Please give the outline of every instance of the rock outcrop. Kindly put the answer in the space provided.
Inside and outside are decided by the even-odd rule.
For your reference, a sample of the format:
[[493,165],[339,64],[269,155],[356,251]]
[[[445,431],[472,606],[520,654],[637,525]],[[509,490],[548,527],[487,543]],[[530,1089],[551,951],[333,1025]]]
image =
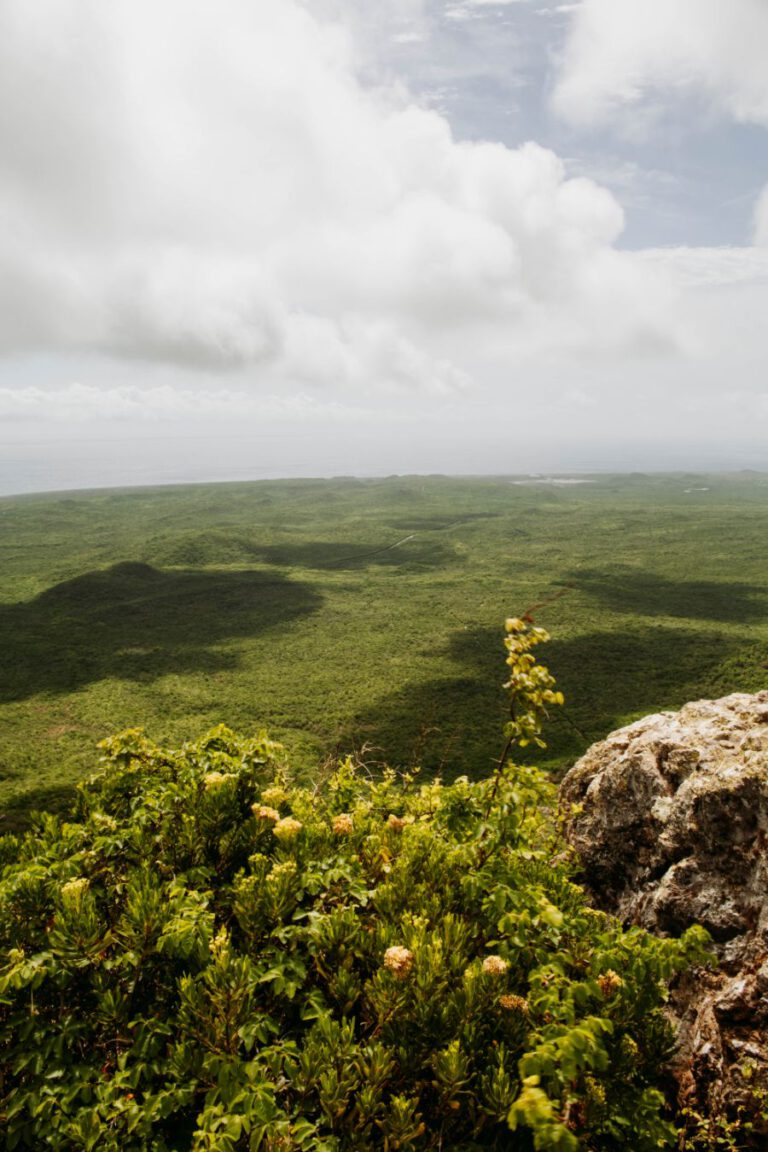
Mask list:
[[673,990],[669,1007],[678,1024],[679,1046],[673,1066],[681,1101],[707,1116],[748,1116],[766,1138],[768,1101],[768,691],[688,704],[678,712],[655,714],[619,730],[591,748],[564,778],[560,792],[569,841],[582,861],[586,883],[597,905],[657,934],[676,935],[695,922],[703,925],[711,935],[719,967],[687,974]]

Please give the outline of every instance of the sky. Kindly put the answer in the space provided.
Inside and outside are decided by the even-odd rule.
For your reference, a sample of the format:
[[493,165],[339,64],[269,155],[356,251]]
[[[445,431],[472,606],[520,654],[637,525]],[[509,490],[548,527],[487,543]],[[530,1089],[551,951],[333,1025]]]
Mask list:
[[768,468],[768,0],[203,0],[3,0],[0,4],[0,493],[116,485],[299,476],[740,468]]

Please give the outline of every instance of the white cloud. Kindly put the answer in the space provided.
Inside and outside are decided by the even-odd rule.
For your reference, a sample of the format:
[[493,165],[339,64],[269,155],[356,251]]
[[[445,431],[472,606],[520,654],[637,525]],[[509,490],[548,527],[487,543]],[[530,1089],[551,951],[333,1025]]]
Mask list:
[[625,0],[583,0],[574,11],[553,100],[557,112],[571,122],[595,124],[619,117],[627,128],[636,128],[662,110],[664,101],[672,94],[691,94],[704,98],[716,112],[740,122],[768,125],[768,70],[765,65],[768,40],[768,5],[762,0]]
[[725,400],[723,413],[724,427],[733,424],[733,413],[728,411],[727,391],[737,385],[745,394],[761,392],[763,388],[761,364],[768,353],[768,340],[762,330],[762,322],[768,297],[768,251],[751,248],[683,248],[676,249],[647,250],[639,258],[651,265],[677,288],[675,321],[678,344],[688,362],[691,381],[685,389],[690,404],[710,392]]
[[252,392],[222,388],[188,388],[164,384],[148,387],[131,385],[99,386],[88,384],[72,383],[62,387],[48,388],[29,386],[14,388],[0,387],[0,420],[35,421],[43,418],[57,422],[82,424],[91,422],[131,419],[141,423],[154,423],[159,419],[174,423],[180,417],[195,417],[279,419],[291,422],[332,418],[336,421],[362,418],[364,414],[353,406],[344,405],[299,392],[288,396],[269,394],[255,396]]
[[[402,90],[367,91],[356,77],[354,47],[341,24],[322,21],[295,0],[225,0],[215,7],[196,0],[116,0],[107,6],[94,0],[7,0],[0,10],[0,204],[5,222],[0,245],[4,274],[0,300],[0,346],[6,355],[55,350],[234,372],[247,368],[263,389],[293,384],[454,392],[473,379],[477,325],[494,328],[510,352],[519,340],[588,344],[611,314],[609,344],[666,328],[666,318],[643,303],[646,281],[612,246],[623,225],[622,211],[612,195],[587,178],[568,179],[556,155],[532,143],[515,150],[491,143],[456,143],[444,118],[413,104]],[[402,19],[418,16],[418,5],[403,4]]]
[[505,9],[513,6],[532,5],[540,0],[450,0],[444,10],[444,17],[451,21],[459,22],[499,15]]
[[532,2],[532,0],[462,0],[462,2],[452,4],[448,7],[447,12],[450,16],[456,18],[456,14],[463,11],[465,16],[469,14],[472,9],[495,8],[499,9],[516,4],[527,4]]
[[[187,435],[228,475],[231,437],[242,438],[241,466],[292,472],[414,469],[477,470],[523,467],[521,453],[536,442],[668,434],[679,438],[756,428],[764,417],[765,249],[679,250],[641,254],[620,250],[623,207],[596,179],[576,175],[548,148],[456,141],[444,116],[420,106],[402,86],[365,86],[366,65],[345,21],[353,0],[162,0],[35,0],[4,0],[0,15],[0,412],[21,445],[47,425],[47,448],[83,434],[93,446],[123,435],[128,458],[150,459],[152,421],[163,425],[188,478],[196,464],[184,447]],[[424,0],[400,0],[366,15],[366,35],[379,17],[391,35],[421,35],[433,8]],[[604,173],[625,197],[640,181],[635,169]],[[166,441],[156,447],[152,475],[165,475]],[[763,199],[756,215],[757,240],[765,238]],[[727,397],[724,381],[738,381],[738,403]],[[493,452],[473,447],[493,439]]]
[[690,247],[647,249],[637,256],[655,267],[662,273],[665,282],[673,281],[680,289],[705,289],[722,287],[751,285],[757,288],[768,287],[768,252],[755,247],[727,247]]
[[768,248],[768,183],[763,189],[756,203],[754,213],[754,241],[756,245],[766,248]]

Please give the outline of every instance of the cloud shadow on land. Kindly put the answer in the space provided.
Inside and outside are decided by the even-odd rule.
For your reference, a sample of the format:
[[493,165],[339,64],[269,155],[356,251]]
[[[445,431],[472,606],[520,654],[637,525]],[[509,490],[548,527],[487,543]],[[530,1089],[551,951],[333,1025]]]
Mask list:
[[376,546],[362,544],[316,541],[280,544],[264,547],[258,550],[258,556],[261,561],[271,565],[320,569],[354,570],[371,565],[403,569],[441,569],[462,559],[449,545],[432,540],[415,538]]
[[474,522],[498,518],[501,514],[497,512],[464,512],[456,513],[405,516],[387,521],[390,528],[400,531],[418,532],[427,531],[442,531],[460,525],[470,524]]
[[31,813],[42,812],[54,812],[68,815],[72,812],[76,794],[74,785],[65,785],[26,789],[13,796],[4,799],[0,811],[0,835],[23,832],[30,827]]
[[154,563],[197,567],[208,564],[257,563],[278,567],[316,569],[359,570],[371,565],[407,570],[438,569],[460,561],[461,557],[450,545],[431,539],[422,539],[412,530],[405,539],[399,539],[389,530],[381,543],[313,540],[289,541],[265,546],[246,533],[218,531],[190,534],[161,543],[147,559]]
[[235,656],[210,647],[227,639],[254,635],[319,609],[323,598],[310,587],[279,574],[250,571],[222,572],[178,571],[164,572],[145,564],[130,562],[91,572],[51,587],[30,602],[0,606],[0,642],[4,656],[0,672],[0,702],[23,699],[41,692],[67,692],[109,677],[145,681],[173,672],[227,670],[235,665]]
[[612,611],[648,616],[666,616],[684,619],[718,620],[723,622],[746,623],[768,618],[768,586],[701,580],[675,580],[650,572],[617,568],[612,570],[578,570],[565,578],[580,590],[597,599]]
[[[758,642],[745,647],[739,638],[713,630],[689,630],[672,627],[639,626],[623,632],[594,632],[565,641],[554,641],[538,651],[566,696],[565,709],[555,708],[545,729],[546,750],[517,750],[514,758],[521,762],[540,763],[557,768],[571,764],[592,744],[635,715],[678,707],[692,699],[738,691],[754,691],[765,684],[768,646]],[[490,771],[503,746],[502,728],[507,716],[507,698],[501,687],[505,674],[504,653],[498,628],[477,628],[455,633],[450,642],[450,657],[464,668],[460,675],[412,685],[381,699],[372,710],[353,718],[338,743],[341,751],[368,743],[374,749],[368,758],[398,766],[420,764],[427,773],[441,772],[447,779],[462,773],[476,778]]]

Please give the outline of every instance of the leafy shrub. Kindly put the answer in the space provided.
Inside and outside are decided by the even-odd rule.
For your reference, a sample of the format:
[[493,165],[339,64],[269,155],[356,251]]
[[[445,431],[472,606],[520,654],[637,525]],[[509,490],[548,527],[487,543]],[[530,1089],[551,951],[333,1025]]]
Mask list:
[[[673,1041],[662,1013],[665,981],[702,953],[702,933],[692,929],[681,941],[657,940],[592,910],[576,884],[553,821],[554,789],[538,771],[502,762],[489,780],[421,783],[418,773],[371,778],[348,758],[315,789],[293,784],[277,747],[264,736],[243,740],[222,726],[177,750],[162,749],[133,729],[103,743],[104,769],[81,787],[75,818],[39,817],[32,832],[0,841],[5,866],[0,891],[0,937],[5,956],[0,982],[0,1121],[7,1149],[187,1150],[506,1149],[656,1149],[675,1138],[655,1082]],[[523,621],[508,621],[510,740],[538,740],[544,709],[562,699],[529,650],[547,635]]]

